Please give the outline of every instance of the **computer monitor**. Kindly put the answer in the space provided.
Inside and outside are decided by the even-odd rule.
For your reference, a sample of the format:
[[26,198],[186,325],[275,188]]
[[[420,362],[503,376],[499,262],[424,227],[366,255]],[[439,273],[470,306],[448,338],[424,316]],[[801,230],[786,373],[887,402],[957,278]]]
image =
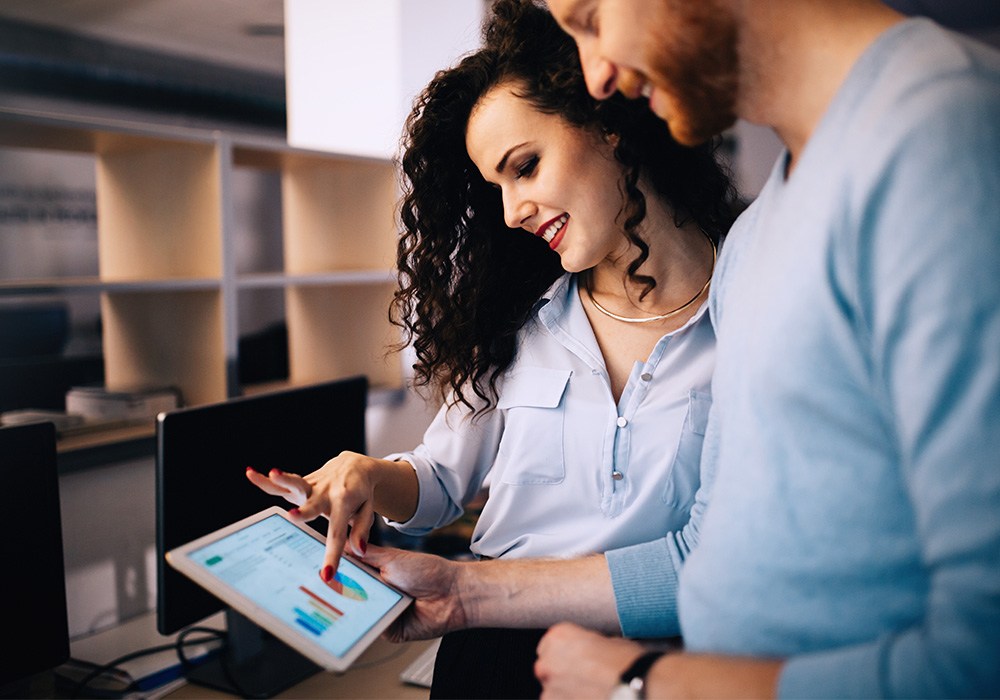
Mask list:
[[[172,634],[224,609],[223,603],[168,566],[163,556],[167,551],[280,502],[253,486],[244,475],[248,465],[266,473],[273,468],[303,474],[313,471],[344,450],[365,452],[365,419],[368,383],[363,376],[228,400],[224,402],[174,410],[160,415],[157,420],[156,486],[157,490],[157,624],[161,634]],[[211,663],[197,668],[189,678],[195,682],[242,695],[271,695],[316,671],[316,667],[233,611],[227,610],[228,644],[222,669]],[[319,518],[313,525],[325,533],[326,520]]]
[[62,664],[69,658],[69,636],[57,467],[56,432],[51,422],[0,428],[0,533],[0,558],[4,563],[4,592],[0,599],[0,612],[5,638],[0,664],[0,689],[6,697],[7,690],[27,682],[33,676]]

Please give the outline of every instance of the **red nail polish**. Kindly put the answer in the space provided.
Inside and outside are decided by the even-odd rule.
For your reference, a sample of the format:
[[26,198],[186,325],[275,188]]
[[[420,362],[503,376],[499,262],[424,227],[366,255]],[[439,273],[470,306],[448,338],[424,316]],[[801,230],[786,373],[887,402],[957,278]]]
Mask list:
[[272,476],[279,475],[283,473],[278,469],[275,468],[270,470],[269,474]]
[[367,543],[365,539],[360,540],[360,546],[362,554],[363,555],[365,555],[367,550]]
[[253,467],[247,465],[246,470],[248,473],[253,471]]
[[288,512],[289,515],[293,517],[299,517],[300,515],[300,511],[298,507],[291,509]]
[[332,580],[333,576],[333,570],[332,566],[327,565],[322,569],[321,573],[321,577],[324,582],[328,582]]

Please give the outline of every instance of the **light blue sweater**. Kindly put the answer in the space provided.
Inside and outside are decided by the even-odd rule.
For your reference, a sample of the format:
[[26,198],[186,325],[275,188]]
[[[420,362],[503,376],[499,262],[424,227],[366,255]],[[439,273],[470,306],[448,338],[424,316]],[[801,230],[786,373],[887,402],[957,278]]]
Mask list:
[[[730,234],[713,287],[712,311],[719,341],[713,405],[704,451],[717,476],[697,546],[681,568],[677,605],[688,650],[786,658],[778,692],[791,697],[1000,695],[1000,54],[916,18],[888,30],[859,60],[810,140],[789,180],[781,158],[766,188]],[[656,587],[648,576],[629,577],[627,567],[642,551],[609,555],[623,629],[651,634],[657,618],[669,634],[671,613],[629,604]],[[661,541],[644,546],[644,567],[664,558],[667,547]]]

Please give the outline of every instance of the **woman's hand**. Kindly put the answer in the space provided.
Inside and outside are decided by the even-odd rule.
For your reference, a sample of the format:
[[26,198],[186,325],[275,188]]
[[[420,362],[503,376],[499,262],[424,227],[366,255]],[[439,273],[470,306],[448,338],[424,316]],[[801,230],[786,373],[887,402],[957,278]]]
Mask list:
[[416,506],[417,482],[412,468],[407,462],[391,462],[352,452],[342,453],[305,477],[272,469],[266,476],[250,468],[246,469],[248,479],[268,494],[282,497],[297,506],[289,511],[290,518],[305,522],[322,515],[329,518],[326,553],[320,575],[327,584],[333,580],[342,553],[348,541],[355,556],[364,556],[376,511],[395,519],[404,520],[411,516]]
[[[256,486],[270,495],[282,497],[296,506],[302,505],[312,493],[312,485],[304,478],[294,474],[286,474],[276,469],[272,469],[267,477],[251,467],[247,467],[246,472],[247,478]],[[282,483],[278,483],[277,478],[280,478]]]

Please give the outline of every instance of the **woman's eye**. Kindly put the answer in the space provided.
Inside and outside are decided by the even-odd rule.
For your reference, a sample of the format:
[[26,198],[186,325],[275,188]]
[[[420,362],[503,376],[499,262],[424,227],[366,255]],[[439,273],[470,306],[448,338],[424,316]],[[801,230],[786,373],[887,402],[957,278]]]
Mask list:
[[516,173],[516,178],[519,179],[523,177],[531,175],[534,171],[537,165],[539,160],[538,156],[533,156],[517,168]]

